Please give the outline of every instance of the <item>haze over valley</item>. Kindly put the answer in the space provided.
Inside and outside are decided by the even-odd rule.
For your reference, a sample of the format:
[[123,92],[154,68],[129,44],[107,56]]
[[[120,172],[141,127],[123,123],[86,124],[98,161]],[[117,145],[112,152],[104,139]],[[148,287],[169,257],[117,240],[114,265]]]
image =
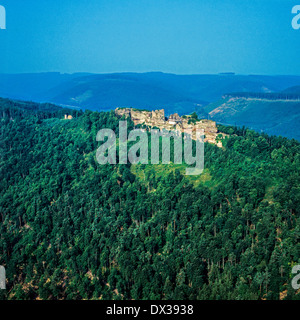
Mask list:
[[[300,134],[298,126],[300,115],[300,76],[273,76],[224,74],[210,75],[179,75],[156,72],[148,73],[128,73],[98,74],[78,73],[72,74],[50,73],[24,74],[0,74],[0,96],[9,98],[39,102],[49,102],[64,106],[95,111],[106,111],[122,107],[129,107],[153,110],[158,109],[164,109],[167,115],[174,113],[182,115],[197,112],[200,118],[210,119],[222,124],[244,126],[271,134],[300,139]],[[266,94],[271,93],[294,94],[288,98],[265,96],[256,96],[255,99],[242,97],[231,100],[223,96],[235,92],[242,93],[259,93]]]

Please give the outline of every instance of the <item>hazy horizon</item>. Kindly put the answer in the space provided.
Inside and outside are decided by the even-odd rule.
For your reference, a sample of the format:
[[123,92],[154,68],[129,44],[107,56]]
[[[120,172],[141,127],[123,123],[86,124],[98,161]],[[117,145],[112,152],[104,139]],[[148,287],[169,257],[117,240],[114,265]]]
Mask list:
[[98,75],[121,74],[144,74],[157,73],[182,76],[215,76],[219,75],[230,76],[230,75],[235,76],[256,76],[285,77],[283,76],[292,77],[300,77],[300,73],[298,74],[266,74],[252,73],[246,74],[231,72],[208,73],[176,73],[172,72],[154,71],[134,72],[136,71],[126,71],[118,72],[120,71],[110,72],[87,72],[83,71],[77,72],[71,72],[51,71],[42,71],[38,72],[10,72],[12,73],[4,72],[0,72],[0,74],[5,75],[13,75],[40,74],[45,74],[49,73],[65,75],[85,74],[88,75]]

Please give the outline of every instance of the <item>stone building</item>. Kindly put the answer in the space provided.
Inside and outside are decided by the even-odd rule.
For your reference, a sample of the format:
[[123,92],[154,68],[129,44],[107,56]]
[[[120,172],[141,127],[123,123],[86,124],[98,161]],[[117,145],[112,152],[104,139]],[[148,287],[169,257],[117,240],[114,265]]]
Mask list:
[[189,116],[184,117],[180,117],[177,113],[170,115],[169,118],[166,118],[164,109],[152,111],[147,111],[130,108],[117,108],[115,111],[116,114],[120,116],[130,117],[135,125],[141,125],[143,124],[150,127],[156,127],[160,129],[164,129],[169,131],[172,130],[180,132],[190,132],[194,139],[197,130],[203,129],[205,137],[204,141],[215,144],[222,148],[222,141],[217,141],[218,131],[216,124],[216,122],[209,120],[204,120],[196,121],[195,123],[191,122]]

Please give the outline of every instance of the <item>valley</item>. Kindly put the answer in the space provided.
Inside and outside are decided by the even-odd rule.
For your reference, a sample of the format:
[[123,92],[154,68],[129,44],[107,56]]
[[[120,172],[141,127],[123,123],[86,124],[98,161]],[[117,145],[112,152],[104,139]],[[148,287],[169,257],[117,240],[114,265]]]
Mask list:
[[[244,125],[258,131],[298,139],[300,135],[299,122],[299,93],[300,76],[271,76],[226,74],[210,75],[179,75],[155,72],[147,73],[125,73],[103,74],[76,73],[72,74],[50,73],[28,74],[0,74],[0,97],[51,103],[76,110],[109,111],[118,108],[125,108],[154,110],[164,110],[167,117],[173,114],[181,116],[196,112],[199,118],[230,125],[242,126]],[[237,97],[231,96],[235,92],[239,93]]]

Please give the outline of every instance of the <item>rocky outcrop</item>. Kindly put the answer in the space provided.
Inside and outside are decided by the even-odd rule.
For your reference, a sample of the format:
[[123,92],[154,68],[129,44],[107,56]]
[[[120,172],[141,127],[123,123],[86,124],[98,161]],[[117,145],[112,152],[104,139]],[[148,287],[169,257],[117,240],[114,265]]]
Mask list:
[[145,125],[151,127],[156,127],[160,129],[164,129],[169,131],[174,130],[179,132],[190,131],[194,138],[197,130],[203,129],[205,137],[205,142],[216,144],[220,147],[222,147],[221,141],[217,141],[218,131],[216,124],[216,122],[209,120],[205,120],[196,121],[189,116],[181,117],[176,113],[171,115],[167,118],[165,116],[165,111],[163,110],[147,111],[129,108],[119,108],[114,112],[120,116],[130,117],[136,126],[139,125]]

